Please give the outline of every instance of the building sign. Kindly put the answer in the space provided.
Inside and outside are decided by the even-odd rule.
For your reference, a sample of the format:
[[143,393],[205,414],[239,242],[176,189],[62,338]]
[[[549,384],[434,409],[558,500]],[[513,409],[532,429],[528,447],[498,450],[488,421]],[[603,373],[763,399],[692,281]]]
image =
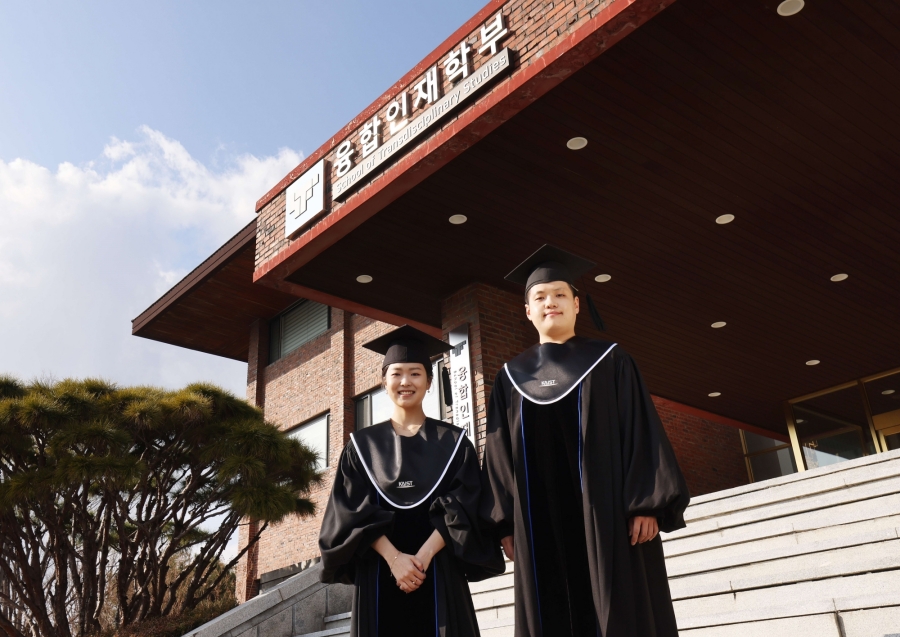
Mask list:
[[286,189],[285,237],[289,237],[325,211],[325,159],[317,163]]
[[[340,200],[372,176],[382,164],[406,151],[415,140],[448,114],[457,110],[483,87],[493,82],[510,68],[510,51],[505,48],[498,51],[499,43],[508,33],[502,13],[498,13],[481,27],[479,42],[473,47],[464,41],[447,55],[440,66],[436,64],[428,70],[418,83],[396,97],[383,112],[377,113],[359,129],[338,146],[335,157],[332,193],[332,199]],[[491,56],[474,71],[470,70],[473,50],[477,50],[480,56]],[[441,97],[442,74],[454,86]],[[415,111],[423,110],[419,115],[410,120]]]
[[453,348],[450,352],[450,371],[452,394],[453,420],[454,425],[463,428],[474,444],[475,440],[475,419],[471,360],[468,341],[469,341],[468,324],[465,323],[449,332],[449,343]]

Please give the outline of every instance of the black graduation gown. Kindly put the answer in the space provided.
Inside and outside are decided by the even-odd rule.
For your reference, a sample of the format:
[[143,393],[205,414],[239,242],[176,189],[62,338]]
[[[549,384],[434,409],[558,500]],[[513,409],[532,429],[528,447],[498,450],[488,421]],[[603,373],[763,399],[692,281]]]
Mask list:
[[684,527],[683,513],[689,501],[688,489],[652,401],[632,358],[612,343],[576,337],[562,344],[535,345],[498,371],[490,399],[483,470],[482,517],[494,525],[497,536],[515,535],[516,637],[563,637],[567,635],[614,637],[678,637],[660,538],[631,547],[626,520],[637,515],[656,516],[661,531],[668,532]]
[[[479,633],[467,581],[476,581],[502,573],[505,568],[500,550],[492,536],[483,532],[478,517],[480,490],[479,465],[474,447],[462,429],[428,418],[415,437],[398,436],[389,421],[353,433],[342,454],[318,539],[323,561],[322,581],[355,584],[351,632],[354,637],[393,637],[401,634],[407,637],[477,637]],[[436,528],[441,534],[447,546],[435,555],[420,589],[407,595],[398,589],[388,566],[370,545],[385,534],[400,551],[414,555]]]

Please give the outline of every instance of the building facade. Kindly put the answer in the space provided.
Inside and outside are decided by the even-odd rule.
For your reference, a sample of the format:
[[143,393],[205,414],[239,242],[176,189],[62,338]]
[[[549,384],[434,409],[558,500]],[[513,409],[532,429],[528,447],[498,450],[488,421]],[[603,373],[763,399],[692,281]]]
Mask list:
[[[897,246],[900,242],[897,102],[886,97],[900,77],[886,44],[899,35],[873,10],[825,2],[791,13],[796,2],[600,0],[494,0],[257,201],[257,218],[134,321],[136,335],[248,362],[248,400],[263,408],[266,418],[320,450],[325,479],[312,496],[323,511],[337,460],[351,432],[384,416],[378,359],[360,345],[397,325],[409,323],[458,346],[437,365],[450,368],[454,406],[448,411],[436,386],[429,402],[432,415],[466,426],[481,449],[485,409],[495,375],[504,362],[535,342],[536,335],[524,316],[521,294],[502,279],[511,268],[543,243],[560,245],[598,263],[580,287],[596,298],[610,330],[601,336],[630,351],[641,368],[694,495],[900,447],[900,348]],[[267,528],[239,565],[238,595],[241,600],[316,559],[319,516]],[[601,337],[589,323],[579,321],[580,334]],[[259,528],[248,519],[241,543]]]

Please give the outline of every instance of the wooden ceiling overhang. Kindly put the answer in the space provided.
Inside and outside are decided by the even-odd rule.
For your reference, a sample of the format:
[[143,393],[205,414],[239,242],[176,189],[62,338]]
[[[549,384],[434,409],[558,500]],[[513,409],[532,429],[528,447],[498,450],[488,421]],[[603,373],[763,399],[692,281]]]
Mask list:
[[255,252],[256,221],[255,219],[140,315],[132,321],[132,333],[138,336],[241,361],[248,361],[250,328],[256,319],[271,317],[295,301],[297,297],[269,287],[253,284]]
[[[610,48],[563,73],[560,82],[508,90],[516,101],[477,106],[473,120],[460,119],[387,170],[384,177],[349,198],[341,216],[327,219],[294,242],[291,251],[257,267],[254,277],[260,284],[323,296],[438,327],[441,299],[476,281],[512,290],[502,276],[542,243],[555,243],[597,261],[596,274],[611,274],[609,283],[586,282],[610,328],[607,335],[636,357],[653,394],[775,431],[784,431],[782,403],[789,398],[900,365],[900,299],[896,287],[900,276],[900,7],[882,0],[819,0],[788,19],[775,13],[777,3],[764,0],[680,0]],[[579,135],[590,141],[584,150],[568,151],[565,141]],[[462,212],[469,222],[455,227],[447,219]],[[732,224],[715,223],[724,214],[736,215]],[[356,283],[359,274],[373,276],[372,284]],[[838,284],[829,279],[840,272],[851,276]]]

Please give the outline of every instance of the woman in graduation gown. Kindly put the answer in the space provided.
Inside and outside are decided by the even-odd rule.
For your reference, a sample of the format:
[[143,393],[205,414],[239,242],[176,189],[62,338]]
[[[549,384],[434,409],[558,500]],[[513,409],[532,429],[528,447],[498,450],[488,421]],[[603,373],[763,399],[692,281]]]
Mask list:
[[319,539],[323,565],[322,581],[355,584],[351,630],[353,637],[470,637],[480,635],[467,583],[501,574],[505,568],[497,542],[482,532],[478,522],[480,490],[479,466],[475,449],[463,429],[426,417],[421,404],[431,383],[431,358],[451,348],[447,344],[407,325],[365,345],[369,349],[385,355],[382,369],[385,389],[395,406],[392,419],[355,432],[342,453]]

